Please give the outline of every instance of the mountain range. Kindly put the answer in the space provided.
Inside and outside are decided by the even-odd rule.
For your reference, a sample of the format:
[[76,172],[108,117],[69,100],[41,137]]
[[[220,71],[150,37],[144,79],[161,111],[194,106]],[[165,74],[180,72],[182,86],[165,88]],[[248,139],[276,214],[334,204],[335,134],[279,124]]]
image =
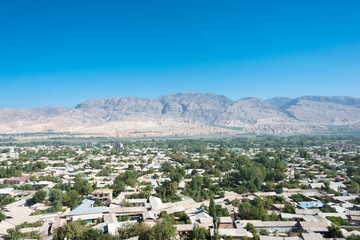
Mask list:
[[18,109],[4,108],[0,109],[0,134],[43,132],[67,132],[91,136],[126,137],[179,136],[202,135],[233,135],[247,133],[285,134],[357,133],[360,129],[360,98],[348,97],[305,96],[297,98],[278,97],[265,100],[254,98],[245,98],[233,101],[221,95],[202,93],[178,93],[162,96],[156,99],[147,99],[136,97],[121,97],[92,99],[78,104],[75,108],[57,107],[42,107],[31,109]]

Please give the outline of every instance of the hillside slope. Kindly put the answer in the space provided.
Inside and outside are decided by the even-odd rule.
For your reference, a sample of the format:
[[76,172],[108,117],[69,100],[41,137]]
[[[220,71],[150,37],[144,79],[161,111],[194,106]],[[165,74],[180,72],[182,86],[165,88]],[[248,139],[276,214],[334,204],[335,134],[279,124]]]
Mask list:
[[0,109],[0,133],[14,133],[50,131],[79,133],[92,135],[124,137],[155,136],[213,135],[247,133],[291,134],[298,133],[334,133],[338,131],[347,131],[358,130],[360,123],[360,99],[349,97],[304,96],[296,99],[278,97],[266,100],[262,100],[255,98],[246,98],[233,101],[221,95],[198,93],[178,93],[159,97],[155,99],[146,99],[134,97],[92,99],[78,104],[75,108],[57,107],[43,107],[32,109],[12,109],[6,108]]

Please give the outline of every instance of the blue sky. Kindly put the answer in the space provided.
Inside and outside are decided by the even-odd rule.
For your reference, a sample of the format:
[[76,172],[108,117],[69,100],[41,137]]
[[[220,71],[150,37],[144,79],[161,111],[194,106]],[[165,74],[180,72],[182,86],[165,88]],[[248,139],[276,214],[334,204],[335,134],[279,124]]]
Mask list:
[[91,98],[133,96],[152,98],[176,92],[209,92],[224,95],[234,100],[249,96],[264,99],[276,96],[298,97],[304,95],[336,95],[360,97],[360,1],[341,1],[327,0],[312,1],[284,0],[244,1],[240,0],[228,1],[161,0],[157,1],[118,0],[96,1],[19,0],[0,2],[0,107],[28,108],[47,105],[73,107],[78,103]]

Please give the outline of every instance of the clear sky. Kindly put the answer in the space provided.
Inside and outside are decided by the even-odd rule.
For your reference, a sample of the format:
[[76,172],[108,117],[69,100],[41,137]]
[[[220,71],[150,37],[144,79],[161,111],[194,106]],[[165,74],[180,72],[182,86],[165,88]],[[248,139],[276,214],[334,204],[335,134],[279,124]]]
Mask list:
[[86,0],[82,1],[72,0],[18,0],[0,2],[0,107],[28,108],[47,105],[73,107],[78,103],[91,98],[133,96],[152,98],[167,94],[181,92],[206,92],[222,94],[234,100],[246,97],[257,97],[264,99],[276,96],[298,97],[304,95],[336,95],[360,97],[360,1],[318,0],[276,0],[250,1],[236,0],[232,1],[222,0],[160,0],[156,1],[118,0]]

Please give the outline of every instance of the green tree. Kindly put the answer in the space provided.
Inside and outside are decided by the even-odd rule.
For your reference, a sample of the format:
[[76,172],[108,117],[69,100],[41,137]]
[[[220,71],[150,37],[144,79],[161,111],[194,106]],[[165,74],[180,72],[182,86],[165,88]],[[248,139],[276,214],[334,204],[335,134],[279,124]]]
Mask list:
[[176,228],[169,220],[165,219],[165,220],[157,222],[153,228],[151,230],[151,240],[168,240],[175,239],[175,238],[177,235],[177,230]]
[[0,222],[6,219],[6,215],[4,213],[0,211]]
[[259,237],[257,231],[254,226],[253,224],[249,223],[246,225],[246,230],[252,233],[253,235],[253,239],[255,240],[259,240]]
[[33,203],[40,203],[44,201],[47,195],[45,191],[41,190],[38,190],[35,194],[32,199]]
[[81,239],[82,234],[86,228],[85,225],[85,223],[81,221],[73,221],[63,225],[63,226],[54,230],[54,232],[53,237],[54,235],[54,240],[62,240],[66,238],[66,239],[77,240],[81,240],[82,238]]
[[328,205],[325,206],[319,209],[323,212],[326,213],[336,213],[337,212],[336,209]]
[[21,232],[21,229],[17,227],[10,229],[7,230],[8,235],[7,233],[6,239],[9,240],[27,239],[40,239],[39,233],[35,231],[27,232]]
[[88,181],[84,179],[84,175],[82,174],[78,174],[75,176],[74,183],[74,188],[79,194],[84,195],[90,194],[93,190],[92,186],[91,185]]
[[360,187],[358,183],[352,180],[351,179],[350,186],[347,190],[349,193],[359,193],[360,191]]
[[[134,223],[126,223],[121,225],[119,229],[118,227],[118,232],[120,239],[127,239],[133,237],[138,236],[142,234],[142,232],[146,232],[149,231],[149,227],[142,222],[143,223],[137,224],[139,223],[132,224]],[[140,225],[142,226],[139,226]]]
[[213,217],[216,216],[216,205],[213,197],[211,197],[209,207],[209,215]]
[[213,239],[216,240],[218,239],[219,233],[218,234],[220,223],[220,218],[218,216],[214,216],[216,217],[213,217],[213,226],[214,232]]
[[10,229],[7,230],[8,236],[7,234],[6,239],[10,240],[14,240],[21,239],[22,237],[22,232],[21,234],[20,229],[14,228]]
[[323,182],[324,186],[323,189],[327,192],[329,192],[330,188],[330,182],[329,181],[325,181]]
[[339,226],[350,226],[351,224],[347,221],[341,217],[331,216],[327,216],[326,218],[336,225]]
[[269,236],[269,232],[265,229],[260,229],[259,234],[260,235],[265,236]]
[[216,240],[218,237],[218,231],[220,223],[220,219],[217,214],[217,211],[215,202],[213,197],[211,196],[209,207],[209,213],[213,218],[213,226],[214,230],[213,239]]
[[120,194],[120,193],[125,191],[126,187],[125,183],[123,181],[119,181],[117,182],[114,184],[113,184],[111,188],[115,191],[113,191],[114,196],[116,196]]
[[330,237],[333,238],[339,238],[343,237],[343,234],[339,226],[337,226],[334,224],[332,224],[332,225],[328,227]]
[[96,199],[93,206],[95,207],[104,206],[104,204],[100,199]]
[[216,207],[216,212],[218,217],[222,217],[229,216],[229,213],[227,208],[220,206],[222,205],[217,204]]
[[0,196],[0,206],[4,206],[14,202],[16,201],[14,197],[8,196]]
[[194,224],[193,229],[193,233],[192,240],[207,240],[209,237],[209,231],[203,227],[199,227],[198,224]]
[[178,184],[177,182],[173,182],[166,180],[165,180],[163,184],[159,187],[156,190],[157,194],[156,195],[161,198],[164,202],[170,201],[177,198],[177,188]]
[[119,238],[115,236],[110,235],[109,233],[105,233],[101,230],[97,229],[93,229],[92,228],[88,229],[81,234],[81,240],[99,240],[97,239],[106,240],[118,240]]
[[76,207],[82,202],[82,198],[79,193],[75,190],[71,190],[71,191],[64,194],[63,199],[63,205],[70,207],[72,209]]
[[49,199],[51,207],[52,206],[58,211],[60,211],[63,205],[63,196],[64,196],[63,192],[59,189],[56,189],[54,188],[50,190]]
[[119,222],[125,222],[130,220],[132,218],[129,216],[125,215],[123,216],[119,216],[118,219]]
[[124,207],[132,207],[133,206],[130,202],[125,199],[123,199],[121,203],[121,206]]
[[36,176],[32,175],[29,180],[32,182],[35,182],[37,180]]
[[346,238],[346,240],[360,240],[360,235],[351,234],[351,235]]
[[239,205],[239,214],[241,219],[252,220],[267,220],[268,215],[267,214],[266,210],[264,209],[263,204],[260,198],[256,198],[250,203],[249,201],[245,201]]
[[283,210],[283,212],[288,213],[295,214],[295,212],[296,210],[294,205],[288,202],[285,202],[285,206]]

